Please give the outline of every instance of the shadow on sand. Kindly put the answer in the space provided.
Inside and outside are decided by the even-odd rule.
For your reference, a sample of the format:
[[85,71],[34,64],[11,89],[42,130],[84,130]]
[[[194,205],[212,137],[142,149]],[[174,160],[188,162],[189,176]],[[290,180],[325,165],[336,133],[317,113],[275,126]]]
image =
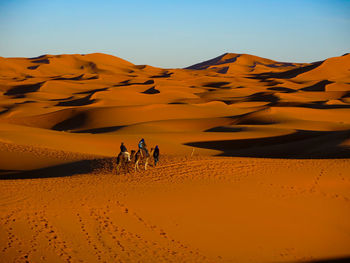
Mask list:
[[348,257],[334,258],[322,259],[309,261],[305,261],[305,263],[345,263],[350,262],[350,256]]
[[89,133],[93,134],[106,133],[113,132],[125,127],[127,126],[125,125],[121,126],[113,126],[97,128],[83,130],[71,131],[74,133]]
[[43,168],[32,170],[21,171],[17,170],[0,170],[0,180],[28,179],[47,178],[61,177],[65,177],[82,174],[91,173],[95,171],[104,171],[111,172],[113,169],[113,165],[115,161],[115,158],[102,158],[100,159],[82,160]]
[[341,145],[345,140],[350,139],[350,130],[340,131],[311,131],[299,130],[294,133],[286,135],[263,138],[229,140],[207,141],[185,143],[185,145],[200,148],[223,151],[217,156],[248,157],[264,158],[317,159],[350,158],[350,147],[343,146]]
[[40,88],[45,82],[40,82],[38,83],[32,84],[18,85],[13,87],[5,92],[4,95],[22,95],[24,94],[38,91]]

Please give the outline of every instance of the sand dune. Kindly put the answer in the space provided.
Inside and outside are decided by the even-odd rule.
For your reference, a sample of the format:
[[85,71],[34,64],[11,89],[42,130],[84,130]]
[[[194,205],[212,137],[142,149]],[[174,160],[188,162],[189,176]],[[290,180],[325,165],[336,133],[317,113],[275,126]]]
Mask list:
[[[350,258],[349,224],[350,110],[350,54],[311,63],[280,62],[247,54],[228,53],[183,69],[165,69],[144,65],[137,65],[110,55],[96,53],[83,55],[45,55],[34,58],[0,58],[0,262],[316,262],[321,259]],[[143,137],[151,148],[158,144],[162,152],[159,166],[136,172],[120,171],[116,176],[115,159],[122,141],[130,149],[137,149],[137,141]]]

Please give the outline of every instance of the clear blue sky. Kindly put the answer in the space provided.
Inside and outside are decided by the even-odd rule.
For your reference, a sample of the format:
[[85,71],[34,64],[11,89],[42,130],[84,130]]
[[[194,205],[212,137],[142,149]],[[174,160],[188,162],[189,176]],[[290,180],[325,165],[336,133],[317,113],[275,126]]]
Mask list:
[[183,67],[212,58],[227,52],[252,54],[282,61],[311,62],[350,52],[350,0],[236,0],[173,0],[151,1],[123,0],[109,1],[67,0],[0,0],[0,56],[7,57],[19,56],[30,57],[46,54],[61,54],[102,52],[118,56],[136,64],[147,64],[164,67]]

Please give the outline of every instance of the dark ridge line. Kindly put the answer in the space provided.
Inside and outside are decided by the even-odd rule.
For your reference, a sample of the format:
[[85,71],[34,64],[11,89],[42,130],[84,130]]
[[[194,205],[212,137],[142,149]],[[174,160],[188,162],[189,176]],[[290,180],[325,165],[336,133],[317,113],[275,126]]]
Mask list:
[[237,54],[237,56],[233,58],[229,59],[224,62],[221,62],[220,60],[229,53],[225,53],[221,55],[212,59],[207,60],[184,68],[184,69],[199,70],[207,69],[209,66],[220,65],[228,63],[232,63],[236,61],[239,56],[241,56],[241,54]]
[[305,73],[314,69],[320,66],[324,61],[319,61],[321,62],[315,62],[310,65],[306,66],[299,67],[295,69],[288,70],[283,72],[271,72],[267,73],[253,74],[253,76],[248,78],[255,79],[264,80],[272,78],[283,79],[290,79],[295,77],[301,74]]
[[43,54],[45,55],[41,55],[36,57],[31,57],[27,59],[31,60],[40,59],[45,57],[49,55],[50,54]]
[[44,58],[46,59],[42,59],[30,61],[33,63],[46,64],[50,64],[50,62],[48,58]]

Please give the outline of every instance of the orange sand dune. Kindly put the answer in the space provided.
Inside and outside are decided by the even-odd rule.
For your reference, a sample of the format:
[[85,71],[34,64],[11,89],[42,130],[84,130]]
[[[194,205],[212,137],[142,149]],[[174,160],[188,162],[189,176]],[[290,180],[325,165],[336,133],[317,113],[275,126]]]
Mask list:
[[[311,63],[297,63],[281,62],[246,54],[227,53],[184,69],[165,69],[144,65],[137,65],[110,55],[96,53],[83,55],[46,55],[34,58],[0,58],[0,262],[312,262],[350,258],[350,194],[350,54]],[[140,138],[145,138],[149,148],[159,145],[161,154],[159,165],[155,167],[151,157],[148,171],[133,172],[133,167],[123,167],[117,172],[115,158],[123,141],[129,150],[136,150]]]

